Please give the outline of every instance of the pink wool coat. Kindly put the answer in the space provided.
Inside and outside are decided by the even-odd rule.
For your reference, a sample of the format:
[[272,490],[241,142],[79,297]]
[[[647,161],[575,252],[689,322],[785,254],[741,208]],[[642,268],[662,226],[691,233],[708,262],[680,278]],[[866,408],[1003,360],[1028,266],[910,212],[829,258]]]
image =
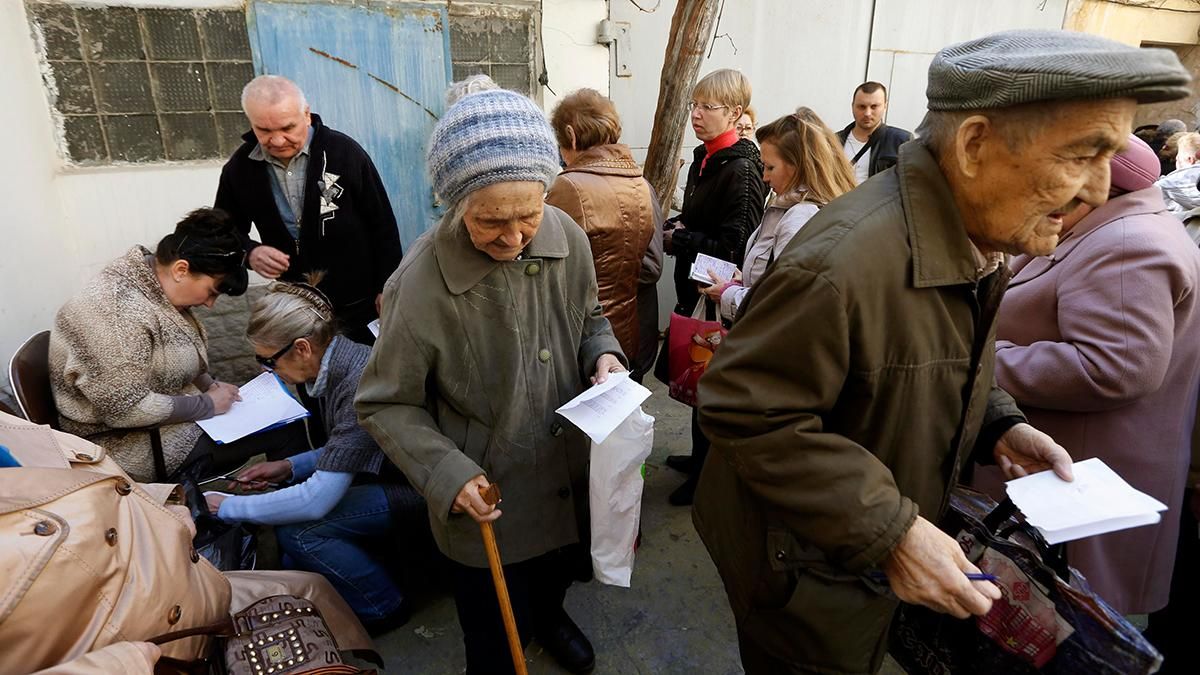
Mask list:
[[[1085,575],[1095,591],[1124,615],[1154,611],[1166,605],[1174,558],[1200,377],[1200,314],[1197,302],[1200,279],[1200,252],[1176,219],[1168,214],[1159,189],[1152,187],[1116,197],[1088,215],[1063,237],[1051,257],[1019,256],[1011,261],[1014,274],[998,314],[996,382],[1014,397],[1033,425],[1051,435],[1077,461],[1098,456],[1132,485],[1170,506],[1160,523],[1068,543],[1068,561]],[[1002,490],[995,468],[978,473],[975,484]]]

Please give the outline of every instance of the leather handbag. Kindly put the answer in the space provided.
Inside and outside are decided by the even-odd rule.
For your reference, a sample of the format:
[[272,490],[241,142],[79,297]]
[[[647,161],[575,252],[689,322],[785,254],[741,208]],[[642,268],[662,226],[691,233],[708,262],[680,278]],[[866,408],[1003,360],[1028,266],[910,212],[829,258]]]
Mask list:
[[229,675],[331,675],[373,673],[345,663],[330,631],[316,606],[307,599],[286,595],[277,595],[261,599],[224,621],[166,634],[149,640],[153,643],[160,644],[198,635],[208,635],[224,638],[223,646],[218,648],[224,658],[188,662],[162,657],[156,665],[155,673],[164,675],[225,673]]

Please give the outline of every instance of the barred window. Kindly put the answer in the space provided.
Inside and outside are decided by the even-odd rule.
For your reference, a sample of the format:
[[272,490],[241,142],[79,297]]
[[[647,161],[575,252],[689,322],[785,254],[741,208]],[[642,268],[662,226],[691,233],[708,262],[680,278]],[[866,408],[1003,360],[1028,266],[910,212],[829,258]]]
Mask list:
[[499,86],[533,96],[538,91],[535,58],[536,13],[533,7],[504,5],[470,6],[451,4],[450,9],[450,46],[454,81],[458,81],[470,75],[482,73],[491,77]]
[[62,134],[62,150],[69,163],[87,165],[226,158],[235,149],[248,126],[240,108],[240,89],[254,76],[244,11],[238,10],[148,9],[26,1],[29,19],[40,54],[49,101]]

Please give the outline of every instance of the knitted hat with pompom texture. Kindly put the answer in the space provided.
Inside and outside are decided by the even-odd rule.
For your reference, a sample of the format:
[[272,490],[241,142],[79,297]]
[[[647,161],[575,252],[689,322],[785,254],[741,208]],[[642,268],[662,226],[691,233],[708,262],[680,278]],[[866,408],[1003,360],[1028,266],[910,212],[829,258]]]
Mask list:
[[472,192],[496,183],[516,181],[541,182],[547,189],[560,170],[558,145],[542,110],[530,98],[512,91],[497,89],[471,93],[453,104],[435,126],[428,150],[427,162],[434,189],[447,204],[453,205]]

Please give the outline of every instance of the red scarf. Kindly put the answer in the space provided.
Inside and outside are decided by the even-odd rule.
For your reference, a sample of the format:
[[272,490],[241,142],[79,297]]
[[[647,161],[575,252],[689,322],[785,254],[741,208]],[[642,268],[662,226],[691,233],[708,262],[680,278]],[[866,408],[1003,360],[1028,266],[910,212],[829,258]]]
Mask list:
[[709,141],[704,141],[704,146],[706,151],[706,155],[702,161],[700,171],[701,175],[709,158],[718,151],[728,148],[734,145],[739,139],[736,129],[731,129],[726,132]]

